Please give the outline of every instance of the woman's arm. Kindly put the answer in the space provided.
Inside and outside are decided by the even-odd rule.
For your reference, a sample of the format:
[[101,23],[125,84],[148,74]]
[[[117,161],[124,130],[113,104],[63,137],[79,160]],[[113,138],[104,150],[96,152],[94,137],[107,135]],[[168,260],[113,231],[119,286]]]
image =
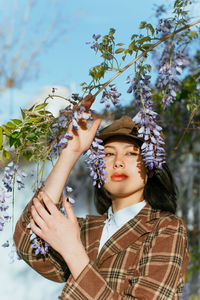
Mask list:
[[54,167],[45,182],[42,190],[44,190],[56,205],[58,203],[67,180],[70,173],[73,167],[79,158],[82,154],[84,152],[89,148],[93,140],[101,121],[101,119],[96,119],[93,123],[90,129],[87,128],[86,120],[80,119],[78,123],[80,127],[80,129],[76,131],[73,131],[71,123],[69,126],[68,133],[73,133],[73,136],[71,140],[69,140],[67,147],[63,149]]
[[[100,124],[101,120],[96,118],[89,130],[87,127],[86,121],[80,118],[78,122],[80,127],[78,131],[74,132],[72,128],[72,124],[70,124],[68,131],[74,134],[72,139],[68,143],[67,147],[63,149],[54,167],[44,184],[44,187],[35,194],[33,198],[41,199],[40,192],[44,191],[54,204],[59,207],[62,191],[72,168],[82,153],[89,148],[94,138],[96,131]],[[31,208],[34,204],[32,199],[25,209],[22,215],[16,225],[14,236],[14,239],[18,254],[21,258],[25,260],[28,264],[42,275],[50,279],[57,281],[65,281],[69,274],[69,270],[62,256],[51,247],[48,254],[46,256],[40,255],[35,255],[31,246],[29,230],[27,227],[30,222],[32,214]],[[78,217],[78,224],[81,225],[84,219]]]
[[[36,255],[31,247],[32,244],[30,240],[30,229],[27,228],[28,224],[30,224],[31,212],[31,208],[33,204],[33,199],[37,196],[39,191],[37,191],[33,198],[25,208],[23,213],[17,223],[15,229],[14,236],[14,240],[16,247],[17,252],[20,258],[24,260],[27,264],[43,276],[48,279],[58,282],[66,282],[70,274],[69,268],[61,255],[51,247],[49,247],[49,251],[44,255],[40,254]],[[80,229],[84,222],[84,218],[77,218]]]

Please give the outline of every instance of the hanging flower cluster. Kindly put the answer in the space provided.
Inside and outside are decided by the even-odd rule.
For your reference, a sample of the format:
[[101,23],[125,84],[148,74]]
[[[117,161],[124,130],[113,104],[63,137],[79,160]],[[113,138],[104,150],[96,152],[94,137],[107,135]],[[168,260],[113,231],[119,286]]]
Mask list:
[[162,164],[165,163],[165,151],[163,147],[164,141],[161,132],[162,128],[157,124],[157,113],[153,111],[152,95],[150,85],[150,80],[151,76],[144,70],[139,74],[138,72],[136,76],[132,81],[129,75],[125,83],[131,83],[127,92],[129,93],[133,92],[135,98],[137,102],[140,106],[140,110],[137,114],[133,119],[134,122],[139,125],[138,136],[140,139],[144,141],[141,147],[141,154],[145,163],[150,170],[156,167],[162,168]]
[[13,161],[11,161],[4,169],[3,178],[2,176],[2,181],[4,188],[2,188],[1,196],[0,201],[0,231],[2,231],[5,224],[7,222],[10,220],[10,216],[9,216],[7,211],[8,211],[9,206],[8,202],[11,197],[11,194],[13,190],[15,184],[17,185],[17,189],[20,190],[25,187],[24,186],[24,182],[23,181],[26,176],[25,172],[19,170],[19,166],[15,165]]
[[90,172],[90,176],[92,177],[94,186],[97,185],[99,189],[103,184],[104,183],[108,184],[107,183],[105,176],[106,173],[105,168],[105,164],[103,158],[105,157],[104,150],[104,146],[100,144],[103,142],[103,141],[97,137],[95,137],[93,142],[92,142],[91,146],[86,152],[87,158],[85,161],[85,162],[87,165]]
[[[8,252],[9,262],[10,264],[14,263],[16,259],[18,260],[22,260],[21,259],[18,255],[16,251],[16,246],[15,248],[14,242],[11,247],[9,254]],[[9,241],[6,241],[6,242],[2,244],[2,247],[6,248],[10,246]]]
[[99,34],[96,35],[94,34],[93,33],[92,38],[95,40],[91,42],[86,42],[86,44],[93,44],[89,47],[92,49],[96,52],[98,49],[99,46],[98,39],[102,36]]
[[[169,19],[160,19],[159,21],[159,25],[157,26],[156,31],[157,35],[159,32],[161,35],[162,36],[170,33],[172,28],[173,28],[172,23]],[[162,7],[161,10],[162,8],[162,12],[166,12],[165,11]]]
[[101,97],[100,103],[104,103],[106,108],[109,108],[110,106],[110,101],[115,105],[119,104],[120,101],[119,98],[121,95],[122,94],[117,91],[117,87],[116,84],[110,84],[109,86],[110,90],[107,90],[105,89],[102,94],[102,99]]
[[164,110],[168,108],[173,101],[175,100],[180,87],[180,81],[178,77],[176,77],[182,74],[183,69],[187,66],[189,62],[186,57],[186,53],[183,52],[185,51],[177,51],[177,53],[174,53],[175,51],[171,44],[172,43],[169,39],[165,44],[165,48],[161,56],[161,59],[159,69],[159,74],[156,86],[162,91],[163,98],[162,101],[164,105]]
[[[19,170],[19,166],[15,164],[12,160],[4,169],[3,177],[2,178],[2,182],[4,187],[1,189],[0,202],[0,231],[3,231],[5,224],[5,223],[9,222],[11,218],[8,213],[10,198],[11,200],[13,190],[16,183],[16,185],[18,190],[20,190],[25,187],[24,186],[24,182],[23,181],[26,176],[25,172]],[[15,260],[15,255],[18,260],[20,259],[16,252],[16,249],[14,244],[12,244],[11,249],[8,255],[9,257],[9,263],[13,263]],[[2,247],[6,248],[10,246],[10,245],[9,241],[6,241],[6,242],[2,244]]]
[[6,192],[4,188],[1,189],[0,200],[0,214],[1,212],[0,217],[0,231],[4,231],[3,230],[5,223],[9,221],[10,220],[10,216],[9,216],[7,211],[9,207],[8,202],[9,198],[11,197],[10,193]]
[[[80,106],[79,110],[77,110],[73,112],[73,109],[71,105],[70,105],[65,108],[66,109],[60,110],[60,115],[56,123],[53,124],[51,130],[52,134],[50,137],[51,142],[54,138],[55,134],[57,134],[59,130],[59,129],[63,129],[67,127],[67,124],[69,124],[69,122],[72,122],[72,129],[76,131],[77,130],[79,129],[78,120],[81,115],[81,118],[86,120],[90,117],[85,113],[85,109],[86,110],[84,106]],[[52,150],[49,155],[51,158],[53,154],[58,152],[62,150],[62,149],[66,147],[69,141],[73,136],[73,134],[71,133],[67,133],[63,132],[58,138],[59,140],[55,143]]]
[[43,240],[34,233],[31,228],[30,223],[29,223],[27,227],[29,230],[30,228],[30,240],[32,244],[31,247],[32,248],[34,249],[36,255],[40,254],[44,254],[43,255],[47,252],[48,252],[49,244]]
[[14,181],[15,181],[17,185],[17,189],[20,190],[25,187],[24,186],[23,180],[26,176],[26,175],[23,171],[21,172],[18,165],[14,165],[14,162],[12,161],[5,167],[3,176],[2,181],[5,188],[7,192],[12,192],[14,185]]

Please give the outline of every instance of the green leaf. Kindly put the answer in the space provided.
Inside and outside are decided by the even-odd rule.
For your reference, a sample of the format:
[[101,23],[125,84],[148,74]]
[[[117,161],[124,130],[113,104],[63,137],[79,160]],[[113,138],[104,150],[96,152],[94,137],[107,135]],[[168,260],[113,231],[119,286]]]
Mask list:
[[80,86],[84,86],[88,84],[85,82],[82,83],[80,83]]
[[121,53],[126,49],[122,48],[118,48],[115,52],[116,54]]
[[114,28],[110,28],[109,35],[113,35],[116,31]]
[[150,29],[152,35],[154,35],[155,30],[154,29],[152,25],[150,24],[147,25],[148,29]]
[[[26,119],[26,123],[28,124],[36,123],[40,121],[41,119],[41,117],[35,116],[30,116]],[[27,125],[29,126],[31,125]]]
[[32,151],[28,150],[27,150],[22,153],[23,157],[25,160],[26,161],[28,162],[32,156],[33,155]]
[[119,43],[115,46],[123,46],[125,44],[123,43]]
[[139,36],[137,34],[133,34],[131,37],[131,40],[133,40],[137,37]]
[[2,148],[3,140],[3,131],[1,126],[0,128],[0,150]]
[[30,133],[28,137],[31,139],[35,138],[36,137],[35,133]]
[[174,8],[176,7],[180,7],[179,8],[183,6],[183,1],[181,0],[176,0],[174,4]]
[[14,123],[9,121],[9,122],[6,123],[8,124],[4,125],[8,128],[16,128],[16,124],[14,124]]
[[190,34],[190,38],[198,38],[198,33],[195,31],[191,31]]
[[142,45],[142,47],[146,50],[147,50],[154,44],[149,44],[151,43]]
[[21,113],[23,120],[25,119],[26,115],[22,109],[20,107]]
[[4,125],[3,124],[2,128],[6,135],[9,136],[10,134],[10,130]]
[[135,50],[135,41],[134,41],[129,45],[128,49],[131,50]]
[[34,111],[38,111],[45,108],[48,104],[49,103],[43,103],[41,104],[40,104],[36,106],[35,105]]
[[42,115],[47,115],[51,114],[51,115],[53,114],[49,111],[45,110],[42,110],[38,112]]
[[126,56],[125,54],[122,58],[122,60],[125,60]]
[[147,23],[145,21],[141,21],[139,28],[142,29],[144,29],[146,27]]
[[29,109],[27,110],[32,111],[33,111],[33,110],[35,106],[35,104]]
[[3,158],[8,159],[10,159],[10,155],[9,151],[8,151],[4,149],[3,150]]
[[137,39],[137,43],[140,45],[142,45],[144,42],[151,41],[151,38],[148,36],[146,36],[142,38],[138,40]]
[[19,119],[11,119],[11,121],[17,125],[21,125],[22,123],[23,122]]
[[15,139],[18,138],[23,134],[19,131],[14,131],[11,136],[13,136],[11,137]]
[[16,139],[14,137],[13,139],[11,135],[10,137],[9,140],[9,144],[11,148],[16,142]]

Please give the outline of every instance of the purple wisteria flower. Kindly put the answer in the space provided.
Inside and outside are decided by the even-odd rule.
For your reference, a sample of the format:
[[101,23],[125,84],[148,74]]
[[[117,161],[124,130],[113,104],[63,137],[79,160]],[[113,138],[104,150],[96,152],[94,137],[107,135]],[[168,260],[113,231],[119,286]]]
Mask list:
[[0,196],[0,231],[2,231],[6,222],[10,221],[10,217],[8,214],[8,210],[9,206],[8,202],[12,192],[15,184],[16,184],[18,190],[20,190],[25,187],[24,186],[23,180],[26,176],[25,172],[19,170],[19,166],[14,164],[12,160],[4,169],[4,171],[2,179],[3,185],[2,192]]
[[139,126],[138,135],[139,138],[144,141],[141,147],[141,154],[145,163],[150,170],[156,167],[161,168],[163,163],[165,163],[165,151],[163,147],[164,141],[161,132],[162,128],[157,124],[157,113],[153,111],[153,103],[151,99],[152,95],[150,85],[150,80],[151,76],[147,74],[146,70],[141,72],[142,73],[137,73],[134,79],[131,80],[130,76],[127,77],[126,83],[130,84],[129,88],[127,92],[129,93],[133,93],[136,100],[140,107],[140,109],[136,116],[132,119]]
[[10,252],[8,254],[9,258],[9,262],[10,264],[14,263],[16,259],[19,260],[20,260],[22,259],[18,256],[15,245],[14,246],[14,242],[11,247]]
[[161,59],[159,67],[159,75],[157,80],[156,87],[161,90],[163,96],[162,101],[164,105],[164,110],[168,108],[172,102],[176,99],[177,95],[177,93],[180,89],[180,81],[178,77],[182,74],[183,70],[189,63],[186,53],[183,51],[177,51],[175,54],[175,50],[172,46],[172,44],[171,40],[169,40],[165,42],[165,47],[163,52],[161,56]]
[[121,95],[122,94],[117,91],[117,87],[116,84],[110,84],[109,87],[111,89],[107,90],[105,89],[102,94],[102,99],[101,97],[100,103],[104,103],[106,108],[109,108],[110,106],[110,101],[115,105],[119,104],[120,101],[119,98]]
[[3,184],[7,191],[8,192],[12,192],[14,185],[15,181],[17,185],[17,189],[20,190],[25,187],[24,186],[23,179],[27,176],[25,173],[25,172],[19,170],[19,166],[18,165],[14,165],[14,162],[12,161],[5,167],[3,176],[2,180]]
[[[173,26],[172,23],[172,21],[168,19],[160,19],[159,21],[159,25],[157,26],[156,31],[157,35],[159,33],[161,33],[161,36],[165,35],[170,33]],[[164,12],[164,11],[165,10],[161,11]]]
[[93,44],[89,47],[92,49],[96,52],[98,51],[99,46],[98,39],[102,36],[99,34],[95,35],[94,33],[92,37],[94,40],[93,42],[86,42],[86,44]]
[[104,158],[105,156],[104,150],[104,146],[100,144],[103,142],[103,141],[97,137],[95,137],[93,143],[92,141],[91,147],[84,153],[87,155],[87,159],[85,161],[90,172],[90,176],[92,177],[93,181],[93,186],[97,185],[98,188],[100,188],[103,184],[104,183],[108,184],[107,183],[105,176],[106,173],[105,168]]
[[6,223],[10,220],[10,216],[9,216],[7,211],[9,207],[8,203],[9,199],[10,197],[11,199],[11,194],[7,192],[6,191],[3,187],[1,190],[0,201],[0,231],[3,231],[3,229],[5,225],[5,223]]
[[27,227],[29,230],[30,228],[30,238],[31,244],[32,242],[31,249],[32,247],[36,255],[40,254],[44,255],[48,252],[49,248],[49,244],[48,243],[44,241],[33,232],[31,228],[30,223],[29,223]]
[[[53,141],[54,137],[59,131],[61,129],[66,128],[67,124],[72,121],[72,129],[76,131],[77,130],[79,129],[78,120],[81,115],[81,118],[86,120],[90,117],[85,113],[85,109],[86,110],[84,106],[79,106],[81,107],[77,110],[73,112],[72,106],[70,105],[65,108],[66,109],[60,110],[60,115],[57,121],[57,122],[52,125],[51,130],[52,135],[50,137],[50,141]],[[73,134],[71,133],[64,133],[62,131],[58,138],[58,142],[54,144],[52,151],[49,153],[49,157],[51,157],[56,153],[60,151],[66,147],[69,141],[73,136]],[[78,100],[77,99],[77,94],[73,94],[74,101]]]

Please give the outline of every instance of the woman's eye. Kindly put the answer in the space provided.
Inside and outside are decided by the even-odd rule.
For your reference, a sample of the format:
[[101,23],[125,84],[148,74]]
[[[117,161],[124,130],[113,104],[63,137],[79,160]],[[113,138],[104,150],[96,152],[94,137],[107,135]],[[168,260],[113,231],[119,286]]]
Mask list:
[[105,155],[106,157],[114,155],[114,153],[105,153]]
[[135,152],[129,152],[128,155],[131,156],[137,156],[139,154]]

